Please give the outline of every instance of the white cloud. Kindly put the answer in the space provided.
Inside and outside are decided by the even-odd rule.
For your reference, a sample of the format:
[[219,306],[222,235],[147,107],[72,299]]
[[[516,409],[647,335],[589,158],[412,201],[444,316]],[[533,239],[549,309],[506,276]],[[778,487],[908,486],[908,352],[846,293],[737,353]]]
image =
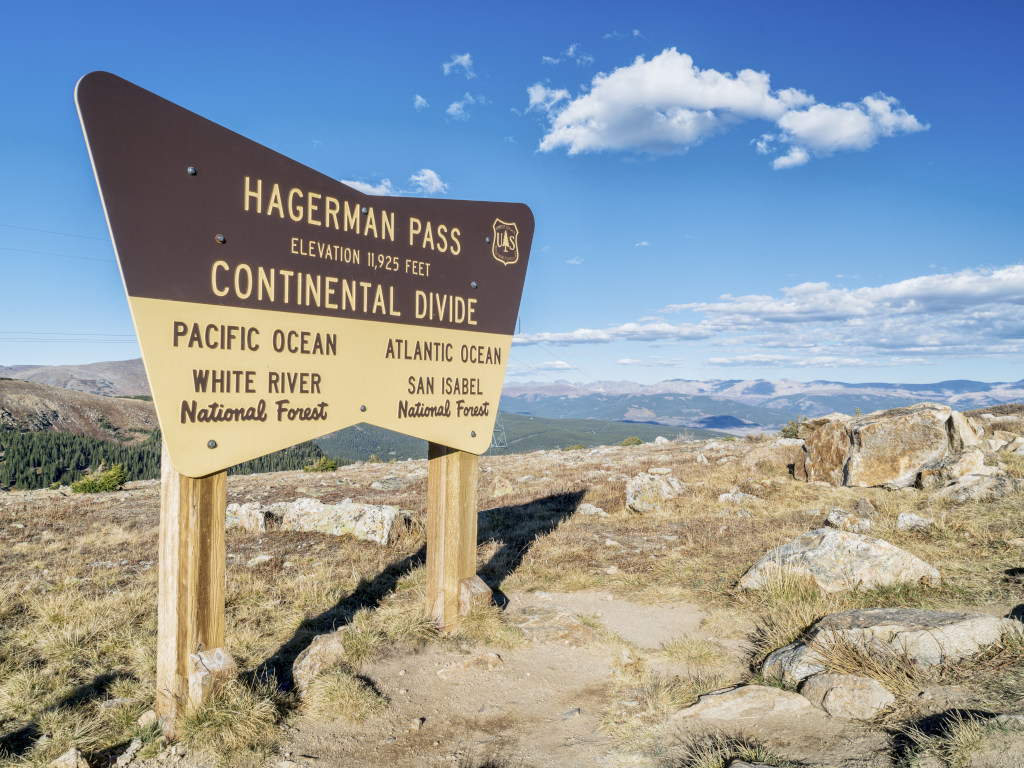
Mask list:
[[414,98],[414,108],[419,110],[425,109],[429,107],[429,103],[425,98],[418,94],[416,94]]
[[816,104],[813,96],[794,88],[772,90],[769,73],[743,69],[734,74],[696,67],[691,56],[670,48],[646,61],[641,55],[631,64],[594,77],[588,91],[574,98],[566,91],[538,84],[528,87],[529,108],[546,111],[551,126],[538,147],[546,153],[564,147],[570,155],[595,151],[628,151],[652,153],[681,153],[719,132],[745,121],[764,120],[776,123],[779,133],[764,133],[752,142],[759,154],[770,154],[776,144],[789,145],[789,152],[772,163],[776,169],[804,164],[813,156],[825,156],[839,150],[866,150],[882,138],[929,128],[898,105],[897,100],[881,93],[838,106]]
[[648,241],[644,240],[640,240],[642,241],[637,242],[634,247],[647,247],[650,245]]
[[395,187],[389,179],[385,178],[378,184],[374,185],[366,182],[354,180],[342,180],[343,183],[357,190],[366,194],[377,195],[398,195],[401,191]]
[[476,104],[487,104],[488,102],[486,98],[482,96],[474,96],[467,92],[462,99],[451,103],[445,112],[452,118],[460,120],[468,120],[470,116],[467,110],[468,106]]
[[570,93],[564,89],[550,89],[539,83],[537,83],[527,88],[529,101],[527,111],[542,111],[546,112],[550,115],[552,111],[560,102],[571,99]]
[[787,154],[772,161],[772,167],[777,170],[787,168],[800,166],[808,162],[810,157],[807,151],[803,148],[799,146],[793,146]]
[[643,36],[638,29],[634,29],[630,32],[623,32],[615,31],[608,33],[603,36],[604,39],[640,38],[644,37]]
[[681,358],[664,358],[653,356],[646,359],[627,358],[623,358],[617,361],[617,364],[632,367],[676,368],[686,365],[687,361]]
[[584,259],[580,257],[575,257],[566,261],[567,264],[574,265],[579,265],[583,263]]
[[627,340],[634,341],[654,341],[700,339],[708,338],[712,335],[712,331],[689,324],[674,324],[663,321],[640,323],[628,323],[603,329],[579,329],[567,332],[547,332],[517,335],[513,339],[513,344],[525,345],[538,343],[567,344],[581,344],[604,343]]
[[696,316],[694,322],[678,323],[646,319],[599,329],[581,328],[569,331],[527,334],[515,338],[513,343],[604,344],[619,342],[642,342],[650,344],[677,344],[699,341],[728,350],[728,354],[709,358],[708,364],[727,367],[760,366],[801,368],[887,366],[927,363],[942,358],[969,358],[1018,359],[1024,356],[1024,264],[992,268],[966,269],[956,273],[932,274],[886,284],[849,289],[822,282],[804,283],[782,289],[777,295],[753,294],[740,296],[724,295],[714,301],[670,305],[665,312],[688,312]]
[[581,52],[579,44],[573,43],[566,50],[556,57],[546,56],[542,56],[542,63],[556,65],[560,63],[565,58],[574,62],[579,65],[587,65],[592,64],[594,60],[593,56]]
[[470,53],[453,54],[449,61],[442,64],[442,68],[445,75],[448,75],[454,72],[461,72],[468,80],[476,77],[473,67],[472,57]]
[[442,180],[435,171],[427,168],[423,168],[417,173],[412,175],[410,179],[419,191],[426,194],[437,194],[445,192],[448,188],[448,184]]

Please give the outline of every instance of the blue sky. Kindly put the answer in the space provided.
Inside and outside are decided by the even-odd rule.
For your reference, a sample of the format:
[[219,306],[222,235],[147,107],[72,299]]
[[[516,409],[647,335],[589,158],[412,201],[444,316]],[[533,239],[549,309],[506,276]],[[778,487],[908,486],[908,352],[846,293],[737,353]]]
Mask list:
[[508,380],[814,379],[921,382],[960,378],[1010,382],[1024,378],[1024,231],[1020,29],[1024,6],[1016,2],[698,3],[254,3],[4,3],[0,9],[3,118],[0,122],[0,365],[79,363],[131,358],[139,354],[73,100],[75,81],[90,70],[108,70],[335,178],[383,193],[526,202],[538,222]]

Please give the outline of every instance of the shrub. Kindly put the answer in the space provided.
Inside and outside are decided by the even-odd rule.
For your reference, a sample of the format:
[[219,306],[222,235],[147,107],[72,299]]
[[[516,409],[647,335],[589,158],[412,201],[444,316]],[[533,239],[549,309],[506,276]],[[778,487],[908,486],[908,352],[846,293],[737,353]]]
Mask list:
[[107,470],[85,475],[85,476],[71,484],[70,488],[73,493],[94,493],[120,490],[128,479],[128,475],[121,464],[116,464]]
[[303,467],[303,472],[331,472],[338,469],[338,462],[328,456],[322,456],[314,463]]
[[568,447],[562,450],[568,451],[579,450],[586,448],[581,442],[576,444]]
[[807,420],[807,418],[798,414],[797,418],[788,422],[780,431],[780,436],[784,438],[797,438],[800,425]]
[[625,447],[632,446],[641,445],[643,442],[639,437],[635,436],[625,438],[620,445]]

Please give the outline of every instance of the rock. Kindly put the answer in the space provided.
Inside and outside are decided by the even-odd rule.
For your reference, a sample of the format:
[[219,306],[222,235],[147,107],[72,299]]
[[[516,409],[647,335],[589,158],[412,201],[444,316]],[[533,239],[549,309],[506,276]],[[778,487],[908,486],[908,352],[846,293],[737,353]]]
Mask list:
[[814,705],[823,709],[831,716],[848,719],[869,720],[896,704],[896,697],[876,680],[848,674],[820,673],[807,678],[800,688],[800,694]]
[[865,533],[870,531],[872,523],[870,519],[853,513],[849,513],[840,508],[833,508],[830,512],[826,519],[826,525],[840,530],[858,533]]
[[921,403],[912,406],[874,413],[854,419],[849,424],[852,444],[850,457],[846,469],[846,485],[863,487],[882,486],[897,488],[913,485],[923,465],[944,458],[950,454],[950,435],[948,431],[952,410],[947,406],[931,403]]
[[89,765],[77,748],[72,748],[49,763],[47,768],[89,768]]
[[847,427],[851,417],[836,412],[822,417],[805,421],[800,424],[797,435],[804,441],[804,460],[802,476],[807,482],[824,481],[836,486],[844,485],[844,471],[849,455],[851,442]]
[[698,464],[708,465],[709,461],[703,453],[698,453],[698,454],[695,460]]
[[273,556],[266,554],[261,554],[263,555],[258,555],[251,558],[246,562],[246,567],[255,567],[270,561],[273,560]]
[[952,455],[936,461],[930,462],[921,468],[916,487],[923,489],[927,489],[942,485],[966,475],[978,473],[984,465],[984,454],[979,448],[973,448],[963,453]]
[[956,502],[979,501],[992,501],[1024,488],[1024,480],[1009,477],[1002,473],[993,472],[989,474],[982,474],[978,473],[966,475],[936,492],[935,496],[949,499]]
[[158,722],[158,717],[154,710],[150,709],[145,712],[138,718],[137,723],[141,728],[146,728],[155,724]]
[[394,476],[388,476],[371,483],[370,487],[375,490],[388,491],[396,491],[404,489],[414,481],[406,477]]
[[675,477],[667,476],[657,476],[647,473],[642,473],[627,481],[626,500],[627,508],[640,514],[652,512],[661,507],[665,502],[678,496],[682,490],[682,485]]
[[307,647],[295,659],[292,669],[292,677],[296,690],[301,698],[309,683],[327,669],[345,665],[348,659],[344,645],[344,636],[346,626],[333,632],[316,636]]
[[130,764],[142,747],[142,738],[134,738],[125,751],[119,756],[115,764],[117,768],[125,768]]
[[239,528],[252,532],[261,532],[266,531],[267,514],[263,505],[257,502],[248,502],[244,503],[231,503],[226,506],[226,529]]
[[823,480],[832,484],[861,487],[885,486],[891,488],[907,487],[915,484],[923,467],[964,452],[978,444],[977,436],[963,415],[946,406],[934,403],[922,403],[911,406],[877,412],[853,418],[836,413],[800,424],[799,436],[804,439],[804,467],[799,476],[809,482]]
[[721,494],[720,494],[717,501],[724,503],[728,502],[735,503],[740,503],[751,500],[755,500],[757,497],[740,491],[738,487],[734,487],[730,492]]
[[356,503],[347,498],[338,504],[324,504],[317,499],[303,498],[290,503],[279,503],[271,505],[271,511],[282,515],[282,530],[315,531],[337,535],[351,535],[357,538],[386,546],[395,534],[399,523],[407,523],[411,518],[410,514],[393,506]]
[[939,584],[940,576],[937,570],[913,555],[885,541],[860,534],[828,528],[820,528],[804,534],[796,539],[769,552],[743,575],[739,582],[741,589],[759,589],[780,569],[786,569],[795,576],[811,578],[824,592],[837,592],[850,590],[859,585],[864,588],[902,583],[915,583],[923,580],[932,584]]
[[1024,537],[1020,537],[1007,540],[1006,543],[1008,546],[1021,548],[1024,547]]
[[194,654],[190,654],[188,658],[188,681],[190,702],[195,703],[205,701],[219,688],[227,682],[235,678],[238,672],[237,665],[225,648],[219,647],[211,650],[201,650]]
[[657,445],[668,445],[671,441],[666,438],[662,436],[655,437],[654,444]]
[[825,662],[817,648],[841,642],[907,656],[920,665],[929,666],[957,661],[974,655],[987,646],[1000,640],[1006,633],[1023,631],[1020,622],[976,613],[948,612],[903,608],[874,608],[842,612],[828,616],[815,623],[802,639],[770,654],[763,663],[762,672],[769,677],[779,677],[788,682],[800,681],[825,670]]
[[607,513],[602,509],[594,505],[587,503],[583,503],[576,510],[577,514],[586,515],[607,516]]
[[903,531],[923,531],[930,528],[935,524],[932,519],[919,516],[913,513],[903,512],[897,518],[897,529]]
[[876,515],[878,510],[875,505],[871,500],[864,497],[860,497],[855,504],[854,513],[859,516],[871,519]]
[[675,713],[671,719],[678,722],[694,719],[734,724],[735,720],[746,720],[755,719],[768,715],[804,716],[817,714],[818,710],[805,698],[799,694],[788,692],[772,686],[743,685],[733,688],[714,692],[700,696],[696,703]]

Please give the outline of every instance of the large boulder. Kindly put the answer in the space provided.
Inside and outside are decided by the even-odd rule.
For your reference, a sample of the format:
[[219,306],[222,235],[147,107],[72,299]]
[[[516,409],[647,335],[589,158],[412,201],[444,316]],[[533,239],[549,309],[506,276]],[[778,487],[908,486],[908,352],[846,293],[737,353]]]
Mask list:
[[804,468],[797,476],[810,481],[823,481],[839,486],[903,488],[918,482],[922,469],[979,445],[977,435],[963,415],[944,405],[932,402],[851,417],[836,413],[801,423],[798,435],[804,439]]
[[303,497],[291,502],[280,502],[264,505],[258,502],[234,503],[227,506],[226,515],[226,528],[241,528],[248,531],[265,531],[268,520],[278,521],[282,530],[325,532],[332,535],[351,535],[357,538],[386,546],[401,528],[409,523],[412,514],[393,506],[366,504],[355,502],[347,498],[336,504],[326,504],[315,498]]
[[1006,633],[1022,631],[1020,622],[976,613],[947,612],[905,608],[874,608],[848,611],[830,615],[815,623],[802,639],[772,653],[765,660],[762,670],[766,677],[779,677],[791,684],[827,670],[826,662],[819,650],[838,643],[853,644],[866,650],[907,656],[919,665],[928,666],[959,661],[974,655],[987,646],[999,641]]
[[820,528],[801,535],[796,539],[770,551],[740,578],[739,585],[741,589],[761,589],[782,571],[794,576],[812,579],[824,592],[838,592],[851,590],[859,586],[866,588],[902,583],[916,583],[922,581],[937,585],[941,577],[936,569],[913,555],[883,540],[861,534],[829,528]]
[[338,535],[348,534],[361,539],[384,545],[388,544],[399,528],[399,523],[406,523],[410,518],[409,513],[392,506],[357,503],[347,498],[337,504],[325,504],[316,499],[301,498],[293,502],[271,505],[272,512],[281,515],[281,530],[314,531]]
[[838,486],[844,485],[844,474],[850,451],[850,438],[848,427],[851,417],[840,413],[833,413],[825,416],[803,422],[799,426],[798,436],[804,440],[803,448],[804,454],[803,471],[797,475],[808,482],[823,481]]

